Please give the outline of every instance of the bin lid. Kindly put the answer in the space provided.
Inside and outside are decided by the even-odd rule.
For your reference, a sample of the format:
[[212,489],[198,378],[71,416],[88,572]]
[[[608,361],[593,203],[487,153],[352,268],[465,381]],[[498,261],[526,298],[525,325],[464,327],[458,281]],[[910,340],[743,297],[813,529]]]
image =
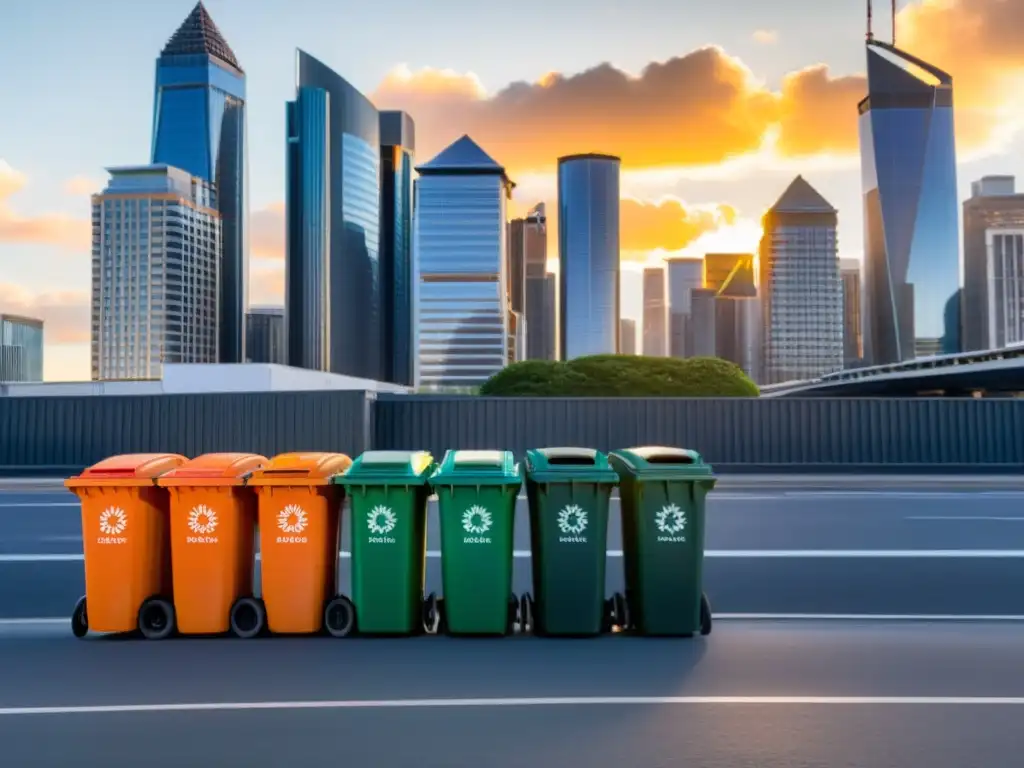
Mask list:
[[332,482],[349,486],[382,485],[400,485],[404,486],[425,484],[436,466],[432,454],[426,451],[407,451],[381,450],[379,451],[367,451],[358,456],[344,474],[334,477]]
[[611,468],[606,454],[591,448],[569,447],[551,447],[528,450],[526,454],[524,465],[527,476],[536,483],[577,481],[608,484],[618,484],[618,474]]
[[430,478],[431,485],[464,486],[496,485],[501,486],[520,486],[522,481],[520,467],[511,451],[489,450],[447,450],[440,465]]
[[628,475],[646,480],[700,479],[713,478],[713,468],[707,464],[699,453],[693,450],[663,446],[646,446],[617,450],[609,454],[610,463],[620,475]]
[[79,475],[66,480],[64,485],[68,488],[110,486],[144,486],[153,485],[157,477],[189,461],[185,456],[167,453],[140,453],[119,455],[106,458],[86,469]]
[[294,486],[305,487],[326,485],[331,482],[331,478],[346,471],[353,462],[347,454],[330,452],[293,452],[276,455],[260,469],[254,472],[248,482],[248,486]]
[[268,461],[265,456],[248,453],[207,453],[199,456],[162,476],[156,481],[160,487],[173,487],[190,486],[194,487],[237,486],[244,485],[250,474]]

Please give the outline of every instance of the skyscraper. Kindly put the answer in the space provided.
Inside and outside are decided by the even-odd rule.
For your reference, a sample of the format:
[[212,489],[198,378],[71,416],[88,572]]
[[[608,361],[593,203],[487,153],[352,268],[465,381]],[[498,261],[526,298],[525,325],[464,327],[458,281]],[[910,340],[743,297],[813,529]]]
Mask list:
[[668,323],[668,355],[678,358],[685,358],[696,354],[692,308],[692,292],[701,289],[705,278],[705,260],[697,258],[674,258],[666,261],[666,268]]
[[286,357],[284,318],[284,306],[253,306],[247,316],[246,331],[247,335],[246,350],[248,362],[254,363],[287,364]]
[[545,203],[538,203],[527,215],[523,223],[523,233],[525,272],[525,299],[527,344],[526,359],[556,360],[557,319],[556,310],[556,276],[547,271],[547,236]]
[[865,361],[875,365],[909,360],[925,352],[955,353],[961,350],[959,294],[960,274],[952,77],[947,73],[885,42],[867,42],[868,96],[858,105],[864,202],[865,248],[862,306],[864,323],[863,341]]
[[620,318],[620,354],[625,355],[636,355],[636,338],[637,334],[636,329],[636,320],[629,318]]
[[660,267],[649,267],[644,269],[643,275],[642,299],[643,303],[642,350],[644,356],[665,357],[668,352],[668,321],[666,299],[666,279],[665,270]]
[[764,233],[761,243],[759,284],[761,295],[764,370],[760,383],[770,384],[817,377],[843,368],[843,308],[837,249],[837,211],[807,182],[799,175],[764,217]]
[[246,359],[244,326],[248,286],[248,202],[246,115],[246,79],[240,63],[200,1],[167,43],[157,61],[151,162],[181,169],[206,182],[214,183],[222,230],[219,270],[219,355],[222,362],[242,362]]
[[984,177],[972,184],[972,197],[963,203],[965,276],[963,298],[963,334],[965,351],[994,349],[1024,340],[1024,194],[1016,194],[1014,176]]
[[161,378],[163,363],[218,363],[218,266],[221,256],[221,222],[214,185],[181,169],[157,165],[107,169],[112,177],[104,192],[92,198],[92,376],[93,380]]
[[380,112],[381,192],[381,264],[382,314],[382,380],[411,386],[413,373],[412,320],[412,234],[413,230],[412,215],[413,196],[412,185],[415,145],[415,132],[413,120],[408,114],[398,111]]
[[756,293],[754,262],[754,255],[746,253],[707,253],[704,259],[705,270],[704,286],[717,292],[719,296],[735,296],[748,297]]
[[415,386],[433,389],[475,387],[508,364],[516,343],[515,324],[509,304],[507,246],[507,207],[513,186],[502,167],[468,136],[463,136],[417,170],[414,235],[414,262],[418,276],[414,315],[417,348]]
[[301,50],[297,52],[297,98],[287,104],[287,179],[286,328],[289,364],[374,380],[382,379],[382,327],[383,323],[380,257],[380,119],[378,111],[361,93],[324,64]]
[[560,288],[560,355],[563,361],[586,355],[617,353],[619,340],[620,297],[619,179],[621,160],[616,157],[598,154],[565,156],[558,160]]
[[861,265],[857,259],[840,259],[843,302],[843,319],[844,363],[845,367],[855,367],[861,364],[863,357],[861,293]]
[[39,382],[43,380],[43,356],[44,324],[42,320],[9,314],[0,314],[0,382],[6,383],[19,382]]

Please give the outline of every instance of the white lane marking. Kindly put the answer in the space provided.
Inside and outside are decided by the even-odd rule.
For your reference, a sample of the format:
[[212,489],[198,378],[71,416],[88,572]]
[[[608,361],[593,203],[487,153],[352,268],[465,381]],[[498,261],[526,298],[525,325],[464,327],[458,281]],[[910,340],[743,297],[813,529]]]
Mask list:
[[718,620],[757,621],[860,621],[867,622],[874,621],[897,622],[931,622],[935,623],[950,622],[1024,622],[1024,615],[1008,615],[992,614],[988,615],[922,614],[839,614],[817,613],[713,613],[713,619]]
[[69,616],[61,618],[57,617],[39,618],[12,618],[0,619],[0,628],[7,627],[27,627],[57,625],[69,625],[70,621],[70,613]]
[[1024,516],[978,516],[962,515],[956,516],[952,515],[948,516],[934,515],[916,515],[906,517],[907,520],[930,521],[989,521],[1012,522],[1024,522]]
[[0,509],[27,508],[71,507],[80,507],[80,502],[8,502],[0,501]]
[[13,707],[0,708],[0,716],[105,714],[171,712],[281,710],[453,708],[491,708],[581,706],[591,705],[620,706],[685,705],[807,706],[812,705],[991,706],[1024,706],[1024,697],[910,696],[896,697],[874,696],[592,696],[587,697],[487,698],[446,698],[424,699],[291,701],[215,702],[73,706]]

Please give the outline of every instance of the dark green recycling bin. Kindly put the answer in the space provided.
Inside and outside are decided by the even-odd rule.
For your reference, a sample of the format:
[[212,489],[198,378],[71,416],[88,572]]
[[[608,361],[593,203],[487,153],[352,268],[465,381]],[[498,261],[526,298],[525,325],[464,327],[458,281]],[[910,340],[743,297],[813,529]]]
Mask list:
[[530,519],[534,595],[524,594],[521,603],[521,621],[538,635],[595,635],[611,629],[614,616],[613,601],[605,599],[608,515],[610,494],[619,481],[605,454],[589,448],[542,448],[528,451],[525,458],[525,470]]
[[386,451],[369,451],[360,455],[343,474],[333,477],[331,482],[344,485],[350,505],[351,535],[351,569],[352,601],[355,607],[355,630],[366,634],[411,634],[419,632],[423,626],[427,504],[429,493],[428,479],[436,465],[428,452]]
[[711,632],[711,609],[702,589],[706,496],[716,483],[712,468],[697,452],[678,448],[650,446],[614,451],[609,456],[610,463],[620,477],[620,488],[626,597],[631,627],[643,634],[686,636],[696,633],[707,634]]
[[436,604],[438,631],[466,635],[503,635],[512,631],[518,615],[518,602],[511,591],[513,566],[513,539],[516,503],[522,482],[520,468],[511,452],[503,451],[448,450],[429,483],[438,496],[441,537],[443,599]]

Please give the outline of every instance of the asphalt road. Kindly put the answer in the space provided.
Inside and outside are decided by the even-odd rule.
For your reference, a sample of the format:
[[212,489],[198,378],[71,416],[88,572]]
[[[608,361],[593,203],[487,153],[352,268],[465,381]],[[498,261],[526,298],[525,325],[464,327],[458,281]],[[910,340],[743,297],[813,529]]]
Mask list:
[[[832,481],[788,477],[733,480],[720,485],[708,502],[706,588],[716,613],[787,615],[791,614],[1003,616],[1024,617],[1024,563],[1024,480],[959,479],[843,478]],[[74,496],[62,490],[6,488],[0,491],[0,620],[65,617],[83,590],[79,510]],[[515,592],[530,590],[529,529],[524,500],[517,509]],[[623,589],[618,499],[613,497],[608,537],[608,593]],[[436,505],[431,505],[428,530],[428,591],[441,591]],[[340,561],[339,587],[345,592],[349,583],[350,559]],[[347,549],[347,524],[342,548]]]
[[436,768],[578,765],[647,768],[695,764],[710,768],[844,766],[854,768],[957,767],[1019,763],[1020,718],[1024,708],[1024,627],[1008,624],[723,621],[708,639],[664,640],[610,636],[589,641],[563,641],[521,637],[484,641],[429,637],[400,640],[275,639],[251,641],[179,639],[157,644],[101,636],[77,642],[58,629],[0,629],[0,736],[4,764],[26,768],[74,765],[101,767],[205,765],[295,767],[341,761],[364,765]]

